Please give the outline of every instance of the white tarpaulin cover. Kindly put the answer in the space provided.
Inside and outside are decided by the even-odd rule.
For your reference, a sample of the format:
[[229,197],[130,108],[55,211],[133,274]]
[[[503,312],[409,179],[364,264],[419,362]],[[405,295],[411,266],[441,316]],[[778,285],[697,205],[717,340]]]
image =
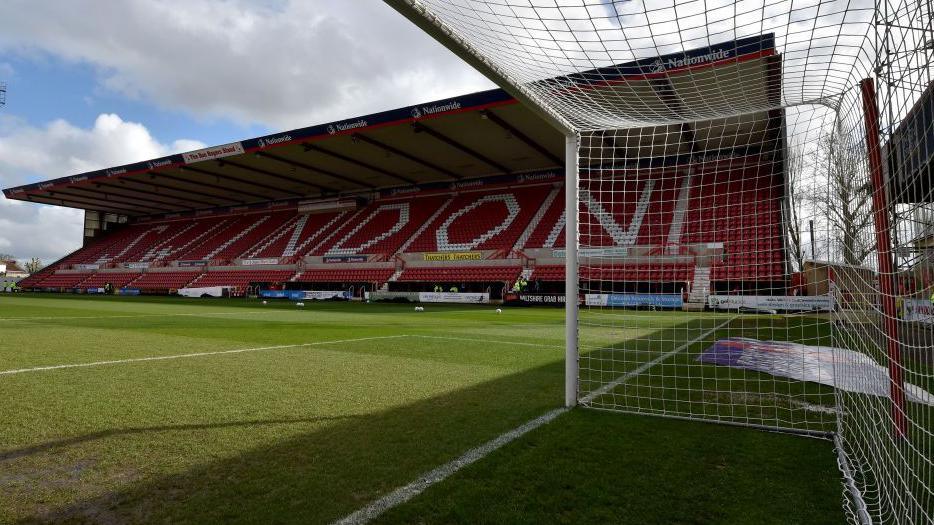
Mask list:
[[[782,377],[818,383],[838,388],[846,391],[888,397],[890,384],[887,369],[877,363],[867,355],[847,349],[822,346],[811,346],[788,342],[770,341],[742,338],[720,339],[698,356],[697,361],[705,363],[759,371]],[[920,387],[906,382],[905,387],[906,398],[912,402],[934,405],[934,396]]]

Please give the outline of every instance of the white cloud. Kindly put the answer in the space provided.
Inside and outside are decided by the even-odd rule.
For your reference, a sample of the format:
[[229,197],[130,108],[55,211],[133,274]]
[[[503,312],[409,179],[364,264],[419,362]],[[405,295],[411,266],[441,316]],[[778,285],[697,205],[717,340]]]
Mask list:
[[101,86],[129,97],[152,101],[166,108],[186,110],[198,116],[232,118],[243,123],[260,123],[275,128],[292,128],[491,87],[489,82],[382,2],[334,0],[274,2],[201,0],[131,1],[77,0],[68,2],[15,0],[6,4],[0,23],[0,50],[27,55],[44,52],[71,61],[91,64],[98,68]]
[[[178,140],[168,145],[156,141],[143,124],[124,121],[116,114],[100,114],[90,129],[77,127],[63,120],[57,120],[40,129],[13,118],[0,118],[0,187],[4,188],[19,185],[38,178],[49,178],[157,157],[171,153],[204,147],[202,143],[190,140]],[[0,250],[22,258],[38,257],[48,262],[54,260],[79,247],[82,237],[83,211],[8,200],[0,195]]]

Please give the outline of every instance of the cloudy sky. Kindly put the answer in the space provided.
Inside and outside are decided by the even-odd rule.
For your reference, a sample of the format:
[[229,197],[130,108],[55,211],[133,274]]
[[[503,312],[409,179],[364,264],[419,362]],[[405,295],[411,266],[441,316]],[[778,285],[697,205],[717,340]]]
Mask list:
[[[254,136],[493,87],[488,81],[378,0],[122,0],[118,2],[102,0],[5,0],[0,21],[0,80],[8,83],[7,105],[0,109],[0,187],[8,187]],[[5,200],[0,194],[0,251],[22,259],[39,257],[49,262],[79,247],[83,212]]]

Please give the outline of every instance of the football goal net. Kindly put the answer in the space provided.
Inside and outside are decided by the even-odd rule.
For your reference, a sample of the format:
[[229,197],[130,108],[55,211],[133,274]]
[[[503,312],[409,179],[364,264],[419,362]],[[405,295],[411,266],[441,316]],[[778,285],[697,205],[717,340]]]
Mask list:
[[650,1],[580,0],[385,0],[390,5],[566,135],[566,204],[546,244],[566,264],[567,322],[566,403],[600,409],[716,422],[828,438],[836,443],[847,515],[853,523],[918,523],[934,521],[932,478],[934,358],[934,212],[932,208],[934,4],[928,0],[877,0],[873,3],[837,0]]

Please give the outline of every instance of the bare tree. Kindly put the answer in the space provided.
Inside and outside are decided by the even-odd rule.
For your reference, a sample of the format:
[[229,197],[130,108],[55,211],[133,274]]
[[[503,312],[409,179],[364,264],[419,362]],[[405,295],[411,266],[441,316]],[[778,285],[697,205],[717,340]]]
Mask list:
[[785,162],[785,168],[787,180],[787,213],[786,217],[790,249],[792,260],[795,264],[798,271],[803,271],[804,251],[802,229],[802,207],[807,198],[806,190],[803,186],[804,159],[802,154],[796,147],[788,147]]
[[0,252],[0,262],[5,261],[15,261],[16,257],[10,254]]
[[29,261],[25,264],[25,268],[28,273],[32,274],[36,273],[41,270],[44,266],[39,259],[34,257]]
[[810,154],[816,178],[826,185],[826,195],[812,193],[807,196],[812,208],[826,220],[829,230],[830,240],[839,251],[844,263],[856,266],[862,266],[875,248],[871,208],[872,188],[860,167],[866,155],[859,147],[844,142],[841,134],[835,132],[821,135]]

